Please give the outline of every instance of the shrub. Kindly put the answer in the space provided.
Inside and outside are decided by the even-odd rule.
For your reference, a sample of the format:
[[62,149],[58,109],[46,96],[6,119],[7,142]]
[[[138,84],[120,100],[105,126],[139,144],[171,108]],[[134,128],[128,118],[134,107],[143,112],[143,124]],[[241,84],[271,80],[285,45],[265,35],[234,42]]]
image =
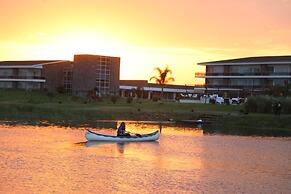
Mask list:
[[57,87],[57,92],[61,94],[67,93],[66,92],[66,91],[64,87],[60,86],[61,87]]
[[52,98],[56,95],[52,92],[47,92],[47,94],[46,95],[51,98]]
[[79,98],[81,97],[75,96],[71,96],[71,100],[75,102],[77,102],[83,99]]
[[282,105],[282,112],[287,114],[291,114],[291,98],[283,98],[285,99],[281,99],[280,101]]
[[244,106],[245,106],[246,113],[247,112],[253,112],[264,113],[268,113],[272,112],[272,99],[270,97],[266,96],[251,96],[253,97],[249,97],[247,101]]
[[132,103],[133,99],[132,97],[128,97],[126,100],[126,101],[128,104]]
[[160,98],[156,96],[153,96],[152,99],[152,101],[157,102],[159,99],[160,101]]
[[215,104],[215,99],[211,98],[209,100],[210,105],[211,104]]
[[289,98],[276,97],[264,96],[251,96],[253,97],[249,97],[247,101],[244,105],[245,111],[248,112],[266,113],[270,113],[274,112],[273,107],[276,102],[281,102],[282,108],[282,112],[285,113],[290,114],[291,112],[291,99]]
[[257,110],[257,106],[255,97],[249,97],[247,101],[244,105],[246,111],[249,112],[256,112]]
[[114,95],[112,96],[111,97],[111,101],[113,104],[117,104],[116,103],[118,99],[118,96]]
[[267,96],[258,96],[256,100],[257,106],[257,112],[262,113],[268,113],[272,112],[272,103],[273,105],[271,98]]

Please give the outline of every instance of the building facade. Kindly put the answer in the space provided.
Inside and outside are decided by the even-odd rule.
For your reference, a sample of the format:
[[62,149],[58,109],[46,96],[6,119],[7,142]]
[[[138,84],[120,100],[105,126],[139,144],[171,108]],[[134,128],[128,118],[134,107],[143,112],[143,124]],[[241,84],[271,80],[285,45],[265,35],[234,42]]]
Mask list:
[[160,98],[162,93],[163,93],[163,98],[166,99],[171,100],[175,100],[179,99],[183,95],[187,95],[191,96],[195,94],[202,94],[204,93],[204,89],[200,87],[189,86],[185,85],[172,85],[164,84],[162,88],[162,86],[158,84],[150,83],[149,84],[147,80],[120,80],[119,92],[121,97],[131,97],[135,98],[135,97],[147,99]]
[[60,61],[57,60],[53,61],[4,61],[0,62],[0,88],[9,89],[14,89],[37,90],[41,90],[49,86],[49,88],[58,87],[54,84],[47,84],[51,79],[54,83],[58,78],[59,80],[59,75],[54,77],[54,73],[50,73],[50,72],[45,70],[53,66],[60,67],[66,65],[70,61]]
[[68,93],[73,93],[74,95],[85,96],[92,92],[99,96],[117,94],[119,86],[120,58],[116,57],[93,55],[74,55],[74,61],[62,61],[58,60],[44,61],[4,61],[0,62],[0,88],[5,89],[14,89],[37,90],[46,90],[50,92],[54,92],[56,91]]
[[73,94],[78,95],[84,96],[89,92],[93,90],[97,96],[114,95],[118,93],[119,86],[120,68],[120,58],[118,57],[103,56],[93,55],[75,55],[74,59],[73,72],[72,88]]
[[206,66],[206,73],[201,73],[199,72],[195,74],[196,78],[205,78],[205,90],[209,92],[218,91],[223,92],[227,91],[228,94],[243,92],[247,91],[253,93],[261,93],[270,88],[274,86],[286,86],[291,83],[291,56],[268,56],[266,57],[251,57],[217,61],[198,63],[198,65]]

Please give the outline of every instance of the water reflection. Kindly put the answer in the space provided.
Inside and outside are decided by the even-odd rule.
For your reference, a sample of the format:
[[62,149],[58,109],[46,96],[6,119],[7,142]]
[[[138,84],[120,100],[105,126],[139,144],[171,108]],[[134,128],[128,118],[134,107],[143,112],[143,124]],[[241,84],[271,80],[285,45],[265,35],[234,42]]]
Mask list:
[[[233,126],[233,128],[220,128],[214,125],[204,124],[206,125],[199,124],[195,124],[191,125],[187,124],[177,124],[173,122],[149,122],[151,123],[144,122],[124,121],[122,122],[126,122],[127,128],[129,130],[135,130],[136,127],[138,127],[140,132],[141,130],[148,129],[151,125],[152,129],[159,130],[162,132],[164,128],[173,128],[175,131],[180,130],[194,130],[197,135],[198,130],[201,134],[208,135],[213,135],[218,134],[227,135],[250,136],[258,136],[281,137],[290,137],[291,135],[291,130],[279,129],[273,130],[275,129],[253,128],[247,127],[249,128],[247,128],[243,126]],[[116,125],[118,125],[121,123],[117,120]],[[146,130],[148,133],[153,131]]]
[[111,147],[116,147],[116,150],[120,153],[124,153],[125,149],[130,146],[133,147],[138,147],[142,144],[145,147],[149,147],[146,145],[155,146],[159,146],[159,142],[158,141],[148,142],[114,142],[96,141],[88,141],[86,142],[81,142],[76,144],[81,145],[82,145],[89,148],[90,146],[91,148],[93,147],[97,148],[98,146],[107,145],[111,145]]
[[[290,183],[291,177],[291,157],[290,153],[291,147],[291,139],[281,138],[266,138],[212,135],[203,135],[203,130],[189,127],[176,126],[170,123],[149,123],[151,124],[127,122],[128,130],[139,133],[148,133],[162,128],[162,133],[158,142],[135,142],[125,143],[103,142],[85,142],[85,128],[67,128],[51,126],[46,127],[30,126],[0,126],[0,193],[7,193],[130,193],[134,192],[139,193],[290,193],[291,187]],[[106,134],[116,134],[116,130],[113,126],[108,128],[94,128],[95,131]]]
[[207,135],[213,135],[218,134],[229,135],[248,136],[255,136],[274,137],[291,137],[291,130],[281,129],[274,129],[254,128],[247,127],[249,128],[247,128],[243,126],[237,126],[230,129],[228,128],[221,128],[210,126],[205,126],[203,129],[204,134]]
[[[126,129],[129,131],[136,131],[136,127],[139,127],[138,131],[141,132],[145,129],[147,133],[154,132],[152,131],[159,130],[162,132],[164,128],[171,127],[177,130],[183,129],[192,130],[196,130],[194,131],[200,130],[205,135],[210,135],[219,134],[228,135],[251,136],[263,136],[286,137],[291,137],[291,130],[281,130],[279,129],[273,130],[261,128],[260,129],[256,128],[246,128],[243,126],[233,126],[233,128],[220,128],[215,125],[207,124],[186,124],[164,121],[150,121],[152,122],[144,121],[138,121],[140,122],[132,121],[119,121],[105,120],[101,120],[87,125],[94,129],[98,130],[106,128],[107,129],[111,129],[114,131],[119,126],[121,122],[126,122]],[[153,130],[148,130],[150,126]],[[115,133],[110,133],[113,134]]]
[[[88,121],[88,123],[79,123],[78,121],[70,122],[60,121],[52,123],[48,121],[43,121],[33,122],[28,121],[20,123],[16,121],[0,121],[0,125],[4,124],[12,126],[23,125],[28,125],[44,127],[55,127],[68,128],[85,129],[90,128],[88,129],[96,130],[101,132],[105,129],[113,130],[108,133],[115,136],[117,127],[119,126],[121,122],[125,122],[127,126],[127,131],[136,131],[136,125],[139,129],[138,131],[142,133],[144,128],[148,133],[158,130],[163,131],[164,127],[172,127],[178,130],[182,128],[183,129],[196,130],[194,131],[201,130],[204,135],[212,135],[219,134],[228,135],[251,136],[289,137],[291,137],[291,130],[281,129],[274,129],[256,128],[241,126],[230,126],[223,128],[219,127],[214,123],[195,124],[193,123],[176,123],[172,121],[130,121],[122,120],[118,121],[112,120],[97,120],[95,121]],[[147,130],[151,128],[147,128],[152,126],[152,130]]]

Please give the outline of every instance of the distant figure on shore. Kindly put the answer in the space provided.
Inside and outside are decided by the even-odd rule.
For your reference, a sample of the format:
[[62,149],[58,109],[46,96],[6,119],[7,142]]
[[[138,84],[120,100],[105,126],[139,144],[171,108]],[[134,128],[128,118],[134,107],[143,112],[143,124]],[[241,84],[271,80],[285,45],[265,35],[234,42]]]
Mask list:
[[282,107],[280,102],[276,102],[278,103],[273,104],[273,110],[275,115],[280,115],[281,111],[281,109]]
[[127,133],[125,129],[126,129],[125,124],[123,121],[118,128],[117,131],[117,136],[132,136],[128,133]]
[[277,114],[280,115],[281,111],[281,103],[279,101],[277,104]]

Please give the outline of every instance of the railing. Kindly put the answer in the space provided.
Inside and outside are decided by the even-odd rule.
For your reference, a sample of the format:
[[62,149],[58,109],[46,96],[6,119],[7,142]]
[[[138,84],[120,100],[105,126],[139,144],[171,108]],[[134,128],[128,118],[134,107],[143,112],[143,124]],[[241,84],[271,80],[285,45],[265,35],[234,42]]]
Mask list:
[[246,89],[250,89],[265,88],[269,88],[273,86],[271,85],[223,85],[207,84],[198,84],[200,85],[195,85],[194,88],[229,88]]
[[7,79],[45,79],[45,77],[39,76],[6,76],[0,75],[0,80],[1,78],[4,79],[2,78]]
[[264,88],[268,88],[272,86],[270,85],[216,85],[208,84],[204,86],[207,88],[230,88],[245,89],[253,89]]
[[206,73],[202,72],[196,72],[195,75],[195,77],[204,76],[206,76]]
[[228,73],[222,72],[224,73],[208,73],[200,72],[196,72],[195,75],[195,77],[208,76],[291,76],[291,72],[256,72],[258,73],[254,72],[238,73]]

